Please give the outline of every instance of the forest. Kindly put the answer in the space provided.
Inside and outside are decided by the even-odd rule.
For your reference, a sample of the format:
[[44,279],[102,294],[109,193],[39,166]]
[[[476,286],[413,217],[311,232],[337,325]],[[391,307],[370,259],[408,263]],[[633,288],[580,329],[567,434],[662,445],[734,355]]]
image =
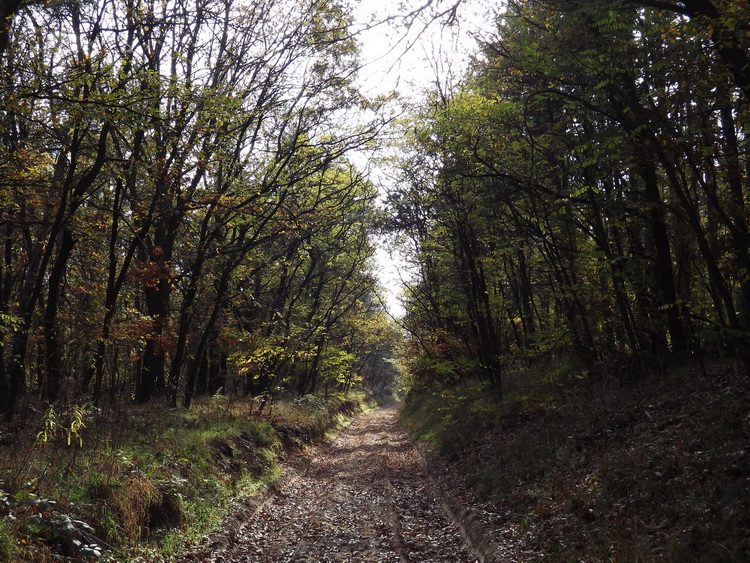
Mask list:
[[511,2],[498,22],[497,37],[482,44],[472,71],[454,95],[437,95],[404,127],[412,145],[403,154],[399,185],[388,195],[393,227],[404,239],[419,274],[406,293],[410,376],[426,384],[436,380],[449,384],[471,377],[502,393],[504,375],[516,365],[531,365],[564,375],[574,371],[589,377],[638,378],[675,362],[732,356],[747,364],[750,292],[747,202],[749,161],[747,130],[750,67],[749,14],[746,2]]
[[[477,397],[526,406],[548,399],[533,390],[575,392],[582,385],[623,385],[656,380],[687,366],[705,376],[725,361],[745,379],[750,375],[750,138],[750,4],[743,0],[507,0],[489,9],[494,31],[479,39],[469,67],[457,85],[433,89],[418,106],[404,112],[397,95],[369,98],[356,87],[362,62],[350,4],[336,0],[46,0],[1,0],[0,7],[0,407],[4,420],[0,443],[39,449],[55,438],[83,445],[83,429],[132,409],[147,409],[160,424],[215,401],[251,400],[250,413],[283,399],[311,404],[363,390],[371,396],[443,397],[468,412]],[[392,239],[408,264],[402,295],[405,314],[396,320],[387,313],[376,271],[375,240]],[[462,2],[430,1],[397,21],[407,26],[426,13],[435,14],[429,25],[456,26]],[[377,185],[369,173],[380,148],[397,155],[378,160],[391,171],[386,186]],[[0,493],[20,487],[22,468],[0,474]]]
[[303,395],[331,388],[345,389],[369,376],[375,386],[392,338],[376,296],[370,236],[378,217],[373,186],[346,156],[373,143],[386,120],[377,100],[363,99],[350,83],[356,68],[356,44],[347,34],[348,16],[338,5],[321,2],[288,3],[262,0],[254,3],[63,2],[25,7],[16,17],[4,52],[2,71],[2,257],[0,294],[2,407],[8,421],[29,398],[102,404],[123,400],[144,403],[157,397],[188,408],[194,395],[243,392],[259,396],[280,387]]

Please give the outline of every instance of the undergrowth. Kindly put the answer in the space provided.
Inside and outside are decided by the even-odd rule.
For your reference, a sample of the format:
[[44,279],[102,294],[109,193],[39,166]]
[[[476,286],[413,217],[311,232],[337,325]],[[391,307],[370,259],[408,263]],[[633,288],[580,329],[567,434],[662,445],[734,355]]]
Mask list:
[[261,416],[251,401],[240,401],[218,396],[195,403],[191,410],[166,409],[161,405],[135,406],[105,411],[88,406],[50,407],[23,428],[3,429],[0,450],[0,561],[35,561],[81,560],[124,561],[136,560],[163,561],[175,558],[195,547],[208,534],[218,529],[237,501],[254,495],[281,476],[280,457],[325,437],[326,433],[341,425],[363,405],[364,397],[355,394],[324,399],[313,397],[278,402]]
[[481,385],[410,393],[402,411],[402,420],[414,435],[430,443],[448,459],[473,490],[478,502],[514,528],[537,559],[567,561],[750,561],[750,463],[746,448],[750,442],[749,385],[745,373],[735,366],[716,364],[704,374],[703,369],[686,369],[627,384],[605,381],[590,382],[573,377],[551,383],[542,381],[542,376],[529,373],[500,400]]

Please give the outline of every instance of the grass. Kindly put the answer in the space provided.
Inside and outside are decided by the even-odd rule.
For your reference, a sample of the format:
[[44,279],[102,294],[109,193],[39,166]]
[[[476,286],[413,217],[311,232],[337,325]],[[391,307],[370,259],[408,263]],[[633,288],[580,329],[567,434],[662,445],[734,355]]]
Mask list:
[[281,476],[280,456],[322,438],[362,407],[363,397],[353,396],[281,401],[262,417],[252,411],[252,403],[217,397],[197,402],[191,410],[169,410],[158,404],[125,408],[115,412],[79,407],[50,410],[13,436],[13,444],[0,446],[0,560],[44,562],[87,554],[101,555],[101,560],[120,561],[138,560],[164,561],[181,556],[199,543],[206,535],[218,529],[237,502],[254,495]]
[[7,561],[11,561],[15,556],[17,551],[17,547],[15,539],[13,536],[13,531],[9,522],[5,520],[0,520],[0,560]]

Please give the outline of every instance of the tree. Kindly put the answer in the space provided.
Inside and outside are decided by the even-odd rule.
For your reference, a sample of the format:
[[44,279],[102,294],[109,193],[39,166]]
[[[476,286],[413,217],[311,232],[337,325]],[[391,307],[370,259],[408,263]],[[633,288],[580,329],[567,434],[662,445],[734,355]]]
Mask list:
[[[337,221],[351,204],[354,220],[369,213],[366,182],[346,161],[346,153],[372,142],[387,117],[373,116],[381,102],[364,99],[350,83],[357,68],[357,47],[347,30],[351,20],[338,2],[260,1],[240,6],[228,0],[203,0],[191,6],[135,0],[111,0],[102,3],[27,5],[16,14],[9,46],[2,60],[2,180],[0,184],[3,248],[0,276],[0,336],[3,340],[0,374],[6,416],[13,417],[20,395],[33,392],[48,401],[85,392],[96,402],[124,397],[147,401],[163,394],[173,407],[182,393],[185,407],[197,391],[216,390],[230,366],[232,317],[243,281],[284,257],[312,274],[302,283],[278,280],[285,306],[305,301],[300,294],[319,282],[320,300],[314,312],[329,311],[328,328],[335,327],[345,307],[375,288],[367,269],[369,218],[351,226],[351,244]],[[354,253],[337,279],[297,259],[315,237],[324,240],[341,241],[338,251]]]
[[[512,362],[546,363],[553,356],[591,375],[606,373],[613,358],[626,358],[626,374],[644,373],[646,364],[659,364],[719,346],[740,351],[749,333],[744,321],[747,243],[744,214],[741,141],[745,136],[739,116],[747,114],[746,102],[739,94],[736,76],[706,38],[705,20],[690,20],[659,8],[636,8],[631,4],[544,2],[513,2],[498,20],[498,36],[483,45],[473,71],[452,98],[436,97],[416,120],[401,185],[391,197],[395,229],[411,228],[420,275],[411,289],[407,318],[415,348],[423,351],[412,367],[428,378],[480,378],[487,361],[478,351]],[[462,355],[479,365],[460,369]]]

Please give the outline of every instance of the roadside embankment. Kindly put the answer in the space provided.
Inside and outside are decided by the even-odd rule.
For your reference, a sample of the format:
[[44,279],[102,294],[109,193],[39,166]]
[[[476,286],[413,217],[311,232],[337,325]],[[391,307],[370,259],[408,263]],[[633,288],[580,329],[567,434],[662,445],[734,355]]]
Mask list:
[[40,563],[63,560],[167,560],[196,549],[209,535],[218,541],[217,529],[226,534],[244,511],[252,509],[283,476],[282,465],[293,467],[296,456],[309,444],[320,441],[365,407],[364,396],[354,394],[326,399],[314,396],[278,402],[258,413],[258,402],[231,400],[220,395],[200,402],[189,410],[169,410],[160,405],[134,406],[114,412],[75,406],[47,410],[39,427],[4,431],[0,448],[0,560]]

